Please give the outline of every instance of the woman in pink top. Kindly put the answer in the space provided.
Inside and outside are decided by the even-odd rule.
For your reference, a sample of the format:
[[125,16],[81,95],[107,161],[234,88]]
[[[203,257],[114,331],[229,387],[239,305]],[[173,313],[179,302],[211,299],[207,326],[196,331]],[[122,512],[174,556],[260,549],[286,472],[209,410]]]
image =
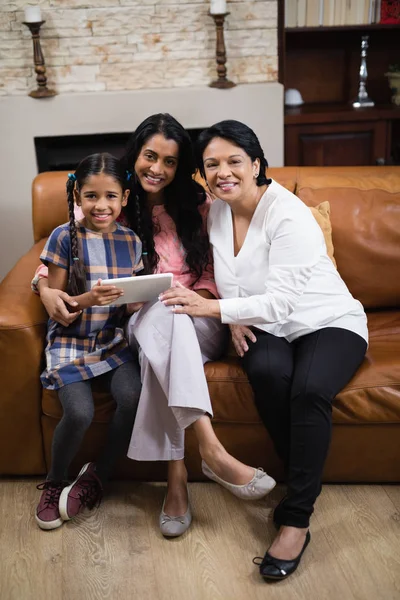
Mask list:
[[[192,523],[187,488],[187,473],[184,463],[184,429],[191,423],[198,439],[204,473],[241,498],[254,499],[262,497],[274,487],[275,482],[262,471],[243,464],[227,453],[214,433],[211,423],[212,409],[203,366],[205,362],[216,359],[222,352],[226,333],[219,320],[206,317],[194,318],[177,314],[158,301],[129,307],[132,314],[127,327],[127,335],[132,348],[137,348],[142,372],[142,391],[128,455],[135,460],[169,460],[167,492],[160,517],[160,529],[165,536],[180,536]],[[182,284],[206,299],[217,297],[206,229],[206,219],[211,201],[201,185],[193,180],[195,166],[190,138],[184,128],[169,114],[158,114],[147,118],[133,133],[125,159],[127,169],[131,174],[131,194],[124,216],[125,222],[139,235],[143,245],[144,273],[173,272],[175,285]],[[45,273],[42,268],[37,276],[39,293],[50,316],[65,324],[77,317],[67,311],[64,302],[73,306],[73,300],[64,292],[48,289]]]

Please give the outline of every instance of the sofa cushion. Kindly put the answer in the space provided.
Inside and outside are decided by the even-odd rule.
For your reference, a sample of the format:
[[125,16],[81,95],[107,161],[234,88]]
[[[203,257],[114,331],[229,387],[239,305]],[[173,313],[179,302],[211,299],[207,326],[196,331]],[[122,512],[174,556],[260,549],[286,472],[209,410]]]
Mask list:
[[299,176],[296,193],[308,206],[315,206],[326,200],[330,202],[333,239],[338,270],[354,296],[368,308],[400,307],[400,277],[395,277],[394,273],[400,273],[399,260],[400,236],[400,167],[350,168],[324,168],[323,173],[314,168],[303,168]]
[[[358,371],[349,383],[336,397],[333,409],[333,422],[343,424],[353,424],[400,423],[400,365],[398,357],[400,356],[400,311],[389,312],[368,315],[371,334],[369,346],[366,357]],[[221,361],[209,363],[205,366],[211,397],[218,398],[218,402],[213,403],[214,419],[219,422],[260,422],[253,400],[252,390],[238,359],[231,356]]]
[[[400,311],[389,311],[384,313],[372,313],[368,315],[371,336],[369,348],[364,362],[354,377],[336,398],[333,410],[333,422],[343,424],[355,424],[400,423],[400,364],[398,358],[400,354]],[[221,360],[206,364],[205,369],[214,410],[214,421],[222,423],[259,423],[260,419],[254,404],[252,390],[238,358],[229,356]],[[94,392],[96,410],[95,422],[107,422],[115,405],[111,397],[102,391],[95,381]],[[43,395],[42,408],[45,415],[58,419],[62,417],[62,409],[55,391],[44,390]]]

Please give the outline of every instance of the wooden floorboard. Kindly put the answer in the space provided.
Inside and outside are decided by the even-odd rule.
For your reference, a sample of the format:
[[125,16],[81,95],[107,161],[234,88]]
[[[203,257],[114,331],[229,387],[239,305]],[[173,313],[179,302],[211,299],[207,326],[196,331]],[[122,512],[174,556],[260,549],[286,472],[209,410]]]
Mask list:
[[270,584],[263,582],[251,560],[255,555],[263,555],[273,538],[272,510],[283,494],[282,488],[276,488],[263,502],[242,503],[217,485],[210,483],[189,484],[194,521],[191,530],[181,538],[168,540],[162,537],[158,528],[158,517],[165,489],[163,484],[114,482],[99,509],[83,515],[54,531],[44,532],[35,525],[34,512],[39,493],[33,480],[15,481],[1,480],[0,488],[0,600],[249,600],[400,600],[400,486],[334,486],[325,486],[317,504],[311,527],[312,539],[298,571],[286,581]]
[[400,520],[400,486],[398,485],[387,485],[382,487],[384,488],[387,494],[397,510],[397,514],[394,515],[395,520]]

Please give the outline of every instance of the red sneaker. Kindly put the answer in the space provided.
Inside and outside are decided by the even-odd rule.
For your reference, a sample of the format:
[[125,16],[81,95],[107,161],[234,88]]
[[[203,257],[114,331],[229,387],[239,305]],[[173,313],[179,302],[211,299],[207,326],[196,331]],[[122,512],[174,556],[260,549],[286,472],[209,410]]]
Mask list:
[[48,530],[54,529],[60,527],[63,522],[59,510],[59,499],[63,488],[65,484],[64,482],[47,480],[36,487],[42,491],[39,503],[36,510],[35,518],[37,523],[41,529]]
[[95,463],[91,462],[84,465],[73,483],[62,490],[59,501],[59,512],[63,520],[69,520],[75,517],[85,507],[92,509],[100,504],[102,497],[103,488],[100,480],[96,474],[95,469]]

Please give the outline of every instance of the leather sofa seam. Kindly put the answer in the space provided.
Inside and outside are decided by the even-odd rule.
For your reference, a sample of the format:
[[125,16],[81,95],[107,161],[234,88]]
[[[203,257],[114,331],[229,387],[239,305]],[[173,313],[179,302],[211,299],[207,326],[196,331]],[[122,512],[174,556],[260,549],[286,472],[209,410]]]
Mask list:
[[398,195],[398,192],[385,190],[379,187],[377,187],[366,189],[361,189],[355,186],[349,186],[327,187],[313,187],[307,185],[307,186],[296,188],[296,193],[308,189],[315,191],[328,190],[351,189],[362,191],[362,192],[377,191],[383,192],[392,195]]
[[43,321],[41,321],[30,324],[15,325],[1,326],[0,324],[0,331],[9,331],[16,330],[27,329],[40,326],[41,325],[45,325],[47,324],[47,320]]

